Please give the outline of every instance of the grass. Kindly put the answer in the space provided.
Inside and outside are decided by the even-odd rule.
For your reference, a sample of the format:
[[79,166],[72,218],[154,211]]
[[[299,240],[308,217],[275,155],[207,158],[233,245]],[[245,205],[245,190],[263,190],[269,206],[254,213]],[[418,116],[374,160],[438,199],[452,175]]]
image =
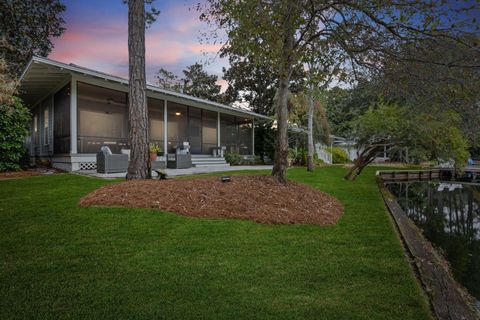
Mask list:
[[189,218],[152,210],[108,208],[78,208],[77,203],[80,197],[109,181],[67,174],[5,181],[0,181],[0,319],[20,318],[45,319],[51,318],[222,319],[427,319],[431,317],[426,300],[413,276],[377,189],[373,175],[375,168],[368,168],[358,180],[352,183],[341,179],[345,169],[338,167],[328,167],[309,173],[300,168],[289,170],[289,177],[321,189],[337,197],[345,206],[345,212],[338,225],[328,227],[263,225],[245,221]]

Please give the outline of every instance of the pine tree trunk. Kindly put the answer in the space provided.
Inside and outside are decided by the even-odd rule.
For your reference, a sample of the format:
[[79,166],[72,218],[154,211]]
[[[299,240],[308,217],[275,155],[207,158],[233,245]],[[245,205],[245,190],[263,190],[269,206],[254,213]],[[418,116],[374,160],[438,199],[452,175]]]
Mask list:
[[145,13],[144,0],[128,0],[128,39],[129,61],[129,85],[128,106],[129,128],[130,160],[127,175],[127,179],[143,179],[151,177],[149,150],[148,118],[146,92],[145,61]]
[[308,130],[307,161],[307,170],[311,172],[315,171],[314,170],[314,152],[313,131],[313,123],[314,107],[314,103],[313,98],[310,93],[309,99],[308,120]]
[[276,104],[277,118],[277,136],[275,148],[275,154],[274,165],[272,171],[272,176],[276,177],[280,182],[285,183],[286,181],[286,173],[288,165],[288,105],[287,107],[288,99],[289,85],[292,69],[292,54],[294,43],[293,17],[292,10],[293,6],[295,5],[293,1],[290,1],[286,7],[285,18],[286,18],[283,24],[283,48],[282,56],[283,60],[280,68],[279,77],[279,84],[277,92],[277,100]]
[[288,110],[287,106],[288,92],[288,87],[289,79],[285,78],[279,79],[279,84],[277,106],[277,133],[274,164],[272,174],[275,177],[281,182],[286,182],[286,172],[288,165],[288,133],[287,128]]

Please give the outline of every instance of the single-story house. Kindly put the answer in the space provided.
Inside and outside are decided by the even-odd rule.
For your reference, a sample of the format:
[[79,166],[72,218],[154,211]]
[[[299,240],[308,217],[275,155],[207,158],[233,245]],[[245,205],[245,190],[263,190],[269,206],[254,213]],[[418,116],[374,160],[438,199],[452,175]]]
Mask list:
[[[20,78],[19,95],[32,112],[31,136],[26,141],[32,160],[49,160],[54,167],[69,171],[96,169],[96,154],[104,144],[115,153],[120,153],[120,149],[128,149],[128,123],[127,108],[128,80],[72,64],[68,64],[41,57],[32,57]],[[175,92],[165,90],[153,85],[147,85],[149,125],[150,140],[168,153],[172,153],[185,142],[189,142],[191,154],[206,157],[212,154],[212,149],[225,146],[227,152],[236,152],[243,155],[252,155],[254,151],[254,131],[255,121],[272,120],[267,117],[253,112]]]

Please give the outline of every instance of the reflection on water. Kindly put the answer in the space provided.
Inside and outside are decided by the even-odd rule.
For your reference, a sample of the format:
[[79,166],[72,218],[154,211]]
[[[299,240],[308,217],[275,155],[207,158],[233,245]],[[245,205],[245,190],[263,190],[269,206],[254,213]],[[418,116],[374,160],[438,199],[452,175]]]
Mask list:
[[416,182],[386,183],[388,189],[397,197],[397,201],[416,225],[423,229],[425,237],[438,247],[442,248],[451,265],[453,273],[457,280],[465,286],[473,296],[480,300],[480,184],[470,184],[443,182],[431,182]]

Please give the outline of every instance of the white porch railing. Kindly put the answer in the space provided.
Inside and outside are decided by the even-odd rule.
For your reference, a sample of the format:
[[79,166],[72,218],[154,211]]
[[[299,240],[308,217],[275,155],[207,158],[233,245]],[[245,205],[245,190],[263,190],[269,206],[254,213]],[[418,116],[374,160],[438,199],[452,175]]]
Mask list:
[[315,145],[315,150],[319,159],[328,164],[332,164],[332,154],[325,149],[328,147],[319,143],[318,143],[316,144]]

